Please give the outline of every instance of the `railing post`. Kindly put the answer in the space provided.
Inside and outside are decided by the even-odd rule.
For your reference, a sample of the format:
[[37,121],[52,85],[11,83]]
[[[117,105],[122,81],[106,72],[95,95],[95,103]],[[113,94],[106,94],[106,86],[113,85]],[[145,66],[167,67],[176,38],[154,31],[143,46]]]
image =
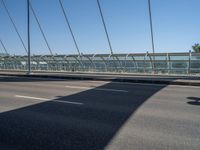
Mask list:
[[[147,55],[145,56],[148,56],[150,60],[152,69],[153,74],[154,72],[154,63],[150,55],[149,56],[149,52],[147,50]],[[154,56],[153,55],[153,57],[154,57]]]
[[148,51],[147,51],[144,57],[144,73],[146,73],[146,58],[148,55]]
[[167,73],[170,74],[170,60],[168,52],[166,55],[167,67],[168,70]]
[[188,68],[188,74],[190,74],[191,70],[191,54],[192,54],[190,49],[189,53],[189,57]]

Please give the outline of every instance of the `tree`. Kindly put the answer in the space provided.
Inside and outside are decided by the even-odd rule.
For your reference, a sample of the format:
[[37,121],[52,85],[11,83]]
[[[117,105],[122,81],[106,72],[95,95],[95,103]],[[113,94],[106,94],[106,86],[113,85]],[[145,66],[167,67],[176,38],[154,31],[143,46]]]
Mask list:
[[193,45],[192,48],[194,52],[199,53],[200,53],[200,44],[197,43]]

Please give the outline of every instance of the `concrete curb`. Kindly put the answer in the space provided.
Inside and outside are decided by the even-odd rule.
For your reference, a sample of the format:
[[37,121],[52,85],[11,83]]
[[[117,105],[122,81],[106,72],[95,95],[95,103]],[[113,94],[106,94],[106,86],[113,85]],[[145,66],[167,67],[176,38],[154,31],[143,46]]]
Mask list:
[[143,79],[137,78],[123,77],[101,76],[102,77],[94,76],[85,76],[82,74],[78,76],[62,75],[54,75],[36,74],[29,74],[31,75],[25,74],[14,74],[0,73],[1,76],[8,76],[25,77],[43,78],[61,79],[76,80],[85,80],[102,81],[120,82],[134,83],[159,84],[175,85],[192,86],[200,86],[200,80],[171,80],[155,79],[157,80],[150,78]]

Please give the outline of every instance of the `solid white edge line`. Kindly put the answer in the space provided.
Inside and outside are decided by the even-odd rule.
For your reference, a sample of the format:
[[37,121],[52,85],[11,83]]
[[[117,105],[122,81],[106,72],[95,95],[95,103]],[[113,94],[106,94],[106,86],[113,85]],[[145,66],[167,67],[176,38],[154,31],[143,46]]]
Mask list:
[[67,88],[81,89],[92,90],[105,91],[118,92],[129,92],[125,90],[111,89],[102,88],[94,87],[90,87],[76,86],[64,86]]
[[33,97],[29,96],[17,95],[15,95],[15,97],[27,99],[37,100],[49,102],[56,102],[63,103],[72,104],[79,105],[83,105],[83,103],[69,101],[55,100],[48,99],[44,98]]

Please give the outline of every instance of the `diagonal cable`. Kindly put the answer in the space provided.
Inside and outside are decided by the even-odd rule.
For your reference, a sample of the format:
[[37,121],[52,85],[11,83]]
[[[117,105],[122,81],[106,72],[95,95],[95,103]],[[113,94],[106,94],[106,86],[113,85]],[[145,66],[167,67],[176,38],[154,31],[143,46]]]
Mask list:
[[24,42],[21,35],[20,34],[16,25],[12,17],[10,12],[5,3],[4,0],[1,0],[2,4],[5,9],[8,16],[16,32],[21,42],[24,49],[25,49],[26,53],[28,52]]
[[0,38],[0,42],[3,48],[5,53],[8,54],[9,54],[2,40]]
[[105,21],[101,7],[99,0],[97,0],[98,7],[100,12],[101,17],[104,28],[105,32],[108,42],[110,49],[111,54],[113,54],[113,50],[112,47],[109,36],[106,25]]
[[75,37],[72,29],[68,18],[66,12],[65,8],[64,8],[62,0],[59,0],[59,3],[61,7],[65,20],[69,29],[74,42],[76,48],[79,55],[80,56],[81,55],[80,50]]
[[37,23],[41,33],[44,39],[49,51],[52,56],[53,56],[53,53],[49,44],[43,30],[40,23],[38,18],[32,6],[31,2],[29,3],[30,5],[30,7],[34,17],[35,17]]

